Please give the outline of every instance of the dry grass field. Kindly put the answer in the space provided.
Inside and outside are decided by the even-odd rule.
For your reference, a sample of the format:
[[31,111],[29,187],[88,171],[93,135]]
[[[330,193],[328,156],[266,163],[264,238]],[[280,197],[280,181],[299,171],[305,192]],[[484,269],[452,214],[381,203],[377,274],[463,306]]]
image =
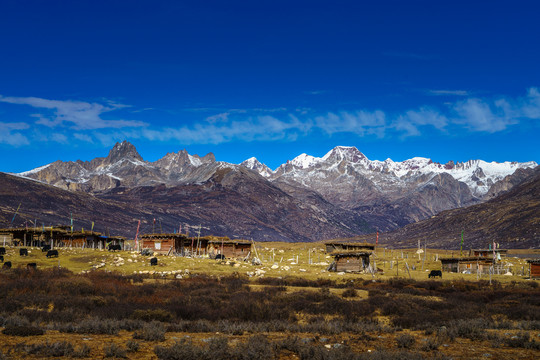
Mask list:
[[[443,279],[428,280],[429,270],[440,269],[439,257],[459,256],[459,251],[427,250],[427,254],[417,254],[416,249],[404,250],[377,249],[373,258],[379,271],[374,274],[336,273],[325,270],[333,259],[325,253],[323,244],[257,243],[257,254],[263,265],[252,265],[249,261],[158,256],[158,266],[150,266],[149,257],[126,251],[113,252],[85,249],[59,249],[59,258],[47,259],[39,248],[29,248],[28,258],[19,256],[18,248],[8,248],[4,259],[13,263],[12,269],[0,271],[0,359],[49,358],[210,359],[514,359],[537,359],[540,354],[540,288],[537,281],[529,280],[526,261],[516,258],[503,258],[508,275],[487,275],[443,273]],[[38,271],[26,270],[26,263],[37,263]]]

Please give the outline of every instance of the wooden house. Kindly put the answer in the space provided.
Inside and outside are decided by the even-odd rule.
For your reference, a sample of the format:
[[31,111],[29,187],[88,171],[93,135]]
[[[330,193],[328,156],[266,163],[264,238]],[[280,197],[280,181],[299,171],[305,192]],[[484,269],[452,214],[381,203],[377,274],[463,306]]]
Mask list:
[[370,265],[370,257],[372,253],[369,251],[352,251],[348,252],[342,252],[334,253],[334,262],[330,266],[328,270],[330,271],[343,272],[362,272],[368,269]]
[[533,279],[540,279],[540,259],[536,259],[532,260],[527,260],[527,261],[529,264],[530,278]]
[[184,255],[186,250],[186,246],[189,240],[186,235],[182,234],[164,233],[160,234],[145,234],[141,235],[141,249],[149,249],[154,252],[161,254],[180,254]]
[[71,226],[53,226],[49,227],[36,227],[12,228],[0,229],[0,244],[3,245],[40,247],[44,245],[51,245],[53,248],[58,247],[76,247],[83,248],[104,249],[107,243],[112,243],[124,246],[125,238],[121,237],[107,237],[98,232],[90,231],[71,231]]
[[339,252],[350,251],[373,251],[375,248],[375,244],[367,243],[355,242],[333,241],[328,241],[324,243],[326,248],[327,253]]
[[490,269],[493,267],[494,272],[500,273],[502,271],[499,265],[495,264],[493,257],[461,257],[457,258],[440,258],[442,266],[442,271],[445,272],[463,273],[474,274],[478,273],[483,274],[489,274]]
[[495,254],[498,258],[505,257],[507,256],[508,250],[506,249],[494,249],[496,250],[490,249],[471,249],[469,252],[469,256],[482,257],[493,257],[493,253],[495,252]]
[[245,240],[231,240],[225,237],[226,238],[215,238],[208,241],[207,254],[208,252],[209,257],[214,258],[218,255],[222,255],[228,258],[245,258],[250,254],[252,245],[251,241]]

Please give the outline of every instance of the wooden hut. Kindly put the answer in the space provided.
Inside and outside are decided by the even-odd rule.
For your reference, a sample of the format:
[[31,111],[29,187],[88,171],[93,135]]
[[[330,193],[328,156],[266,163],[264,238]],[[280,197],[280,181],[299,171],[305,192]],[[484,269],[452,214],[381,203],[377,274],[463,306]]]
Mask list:
[[528,264],[529,262],[530,278],[533,279],[540,279],[540,259],[536,259],[532,260],[527,260]]
[[214,258],[218,255],[222,255],[228,258],[245,258],[250,254],[252,245],[251,241],[245,240],[233,240],[226,238],[215,238],[208,241],[207,254],[208,252],[209,257]]
[[361,272],[366,270],[370,265],[370,257],[372,253],[369,251],[352,251],[348,252],[342,252],[334,253],[334,262],[330,266],[328,270],[330,271],[343,272]]
[[326,248],[327,253],[339,252],[350,251],[373,251],[375,248],[375,244],[369,243],[354,242],[336,241],[328,241],[324,243]]
[[186,240],[188,240],[187,236],[183,234],[161,233],[163,234],[145,234],[141,235],[141,241],[143,249],[149,249],[154,252],[161,254],[171,254],[175,253],[180,254],[184,254],[186,250]]
[[508,250],[506,249],[494,249],[496,250],[490,249],[471,249],[469,252],[469,256],[482,257],[493,257],[493,253],[495,252],[495,254],[498,258],[505,257],[507,256]]
[[499,273],[502,271],[498,267],[494,262],[493,257],[460,257],[458,258],[440,258],[442,266],[442,271],[447,272],[462,273],[477,274],[475,273],[485,274],[489,274],[490,268],[492,268]]

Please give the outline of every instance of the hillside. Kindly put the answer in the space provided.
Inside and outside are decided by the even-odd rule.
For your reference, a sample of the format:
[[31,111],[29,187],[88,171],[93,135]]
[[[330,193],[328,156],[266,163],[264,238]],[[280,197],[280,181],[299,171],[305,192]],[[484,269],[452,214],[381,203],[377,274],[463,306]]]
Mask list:
[[469,207],[445,211],[429,219],[408,225],[401,229],[388,233],[380,234],[379,240],[381,244],[396,247],[416,247],[419,239],[422,243],[427,242],[427,246],[433,248],[459,249],[462,229],[464,233],[464,249],[486,247],[494,241],[504,248],[540,248],[540,166],[534,169],[533,174],[510,190],[487,202]]
[[118,187],[108,192],[92,195],[81,192],[69,191],[28,179],[0,173],[0,227],[8,227],[20,202],[21,207],[13,226],[32,225],[36,219],[38,225],[69,224],[72,212],[76,229],[91,227],[91,222],[95,221],[95,230],[133,238],[136,230],[137,221],[141,219],[141,232],[173,232],[182,226],[184,233],[187,227],[192,233],[201,226],[201,235],[222,235],[260,241],[309,241],[356,235],[373,231],[366,221],[357,215],[334,206],[315,194],[303,196],[303,201],[297,200],[271,184],[256,173],[241,167],[218,169],[205,183],[170,186],[163,185],[128,188]]

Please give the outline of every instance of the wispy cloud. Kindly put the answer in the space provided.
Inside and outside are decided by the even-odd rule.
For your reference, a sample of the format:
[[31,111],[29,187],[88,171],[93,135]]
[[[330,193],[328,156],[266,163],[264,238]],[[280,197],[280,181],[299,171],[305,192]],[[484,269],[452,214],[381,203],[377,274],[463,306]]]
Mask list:
[[69,123],[72,129],[81,130],[87,130],[109,128],[142,127],[149,125],[141,121],[129,120],[106,120],[101,117],[103,113],[109,112],[127,107],[128,106],[111,102],[106,105],[79,101],[65,100],[52,100],[34,97],[6,97],[0,96],[0,102],[15,104],[26,105],[40,109],[46,109],[52,111],[52,114],[33,114],[32,116],[38,119],[35,123],[51,128],[55,128],[63,125]]
[[[434,106],[423,106],[397,113],[381,110],[353,110],[319,113],[312,109],[221,109],[212,115],[200,116],[200,120],[177,126],[157,127],[139,121],[119,120],[103,120],[101,114],[126,106],[112,103],[101,104],[72,101],[57,101],[34,98],[18,98],[0,97],[0,101],[54,110],[54,116],[47,117],[40,114],[32,114],[34,132],[48,133],[48,141],[65,142],[71,137],[89,143],[100,143],[107,145],[123,139],[144,139],[152,141],[178,141],[184,144],[215,144],[239,141],[245,142],[282,140],[289,141],[317,134],[329,136],[342,133],[354,134],[359,137],[372,136],[380,138],[402,138],[420,136],[432,131],[450,132],[458,128],[469,132],[492,133],[502,131],[522,122],[537,122],[540,117],[540,93],[537,88],[530,88],[524,97],[475,98],[469,97],[453,102],[447,102]],[[0,143],[17,146],[28,144],[32,138],[29,124],[19,123],[0,123]]]
[[28,129],[30,126],[25,123],[8,123],[0,122],[0,144],[5,144],[13,146],[20,146],[29,144],[29,141],[27,137],[19,132],[19,131]]
[[470,94],[468,91],[464,90],[439,90],[429,89],[431,90],[427,90],[427,94],[437,96],[469,96]]

